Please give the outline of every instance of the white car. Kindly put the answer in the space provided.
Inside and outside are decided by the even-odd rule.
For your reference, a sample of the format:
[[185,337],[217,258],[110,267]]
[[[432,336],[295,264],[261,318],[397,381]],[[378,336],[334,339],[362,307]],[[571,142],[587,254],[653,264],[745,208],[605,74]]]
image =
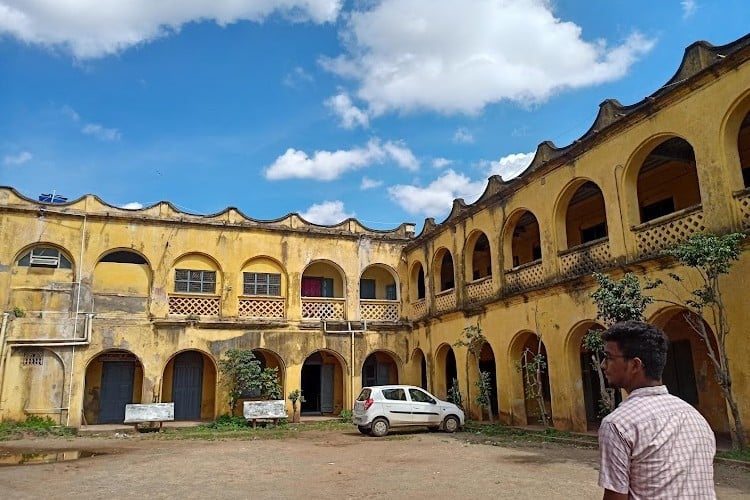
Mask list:
[[383,385],[363,388],[354,405],[352,421],[361,433],[379,437],[385,436],[391,427],[414,426],[427,426],[429,430],[436,431],[441,429],[452,433],[461,428],[465,422],[464,412],[455,404],[438,399],[423,389],[415,386],[405,385]]

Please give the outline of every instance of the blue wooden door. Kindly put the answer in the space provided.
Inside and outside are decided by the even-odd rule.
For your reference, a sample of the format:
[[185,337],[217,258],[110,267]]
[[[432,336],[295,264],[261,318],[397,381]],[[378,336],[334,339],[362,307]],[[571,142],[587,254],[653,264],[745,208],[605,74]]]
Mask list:
[[172,394],[174,403],[174,414],[175,420],[199,420],[201,413],[202,385],[203,373],[203,363],[202,354],[195,352],[185,352],[180,354],[176,357],[174,362],[173,383],[173,390]]
[[98,423],[123,423],[125,414],[125,405],[132,402],[134,371],[135,366],[133,362],[103,361],[102,381],[100,407]]
[[333,389],[334,381],[334,366],[329,364],[323,364],[321,367],[321,407],[320,409],[321,413],[332,413],[334,409],[334,387]]

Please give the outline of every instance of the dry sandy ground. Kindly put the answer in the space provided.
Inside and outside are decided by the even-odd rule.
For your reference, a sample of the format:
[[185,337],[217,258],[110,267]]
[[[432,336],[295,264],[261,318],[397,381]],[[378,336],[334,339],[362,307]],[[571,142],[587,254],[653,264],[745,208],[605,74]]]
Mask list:
[[[0,458],[19,451],[81,449],[101,453],[93,457],[68,462],[0,467],[0,499],[234,498],[329,498],[447,499],[451,498],[566,499],[600,499],[601,491],[597,486],[597,451],[558,445],[531,445],[524,447],[492,446],[487,440],[462,433],[454,435],[399,431],[381,439],[362,436],[355,431],[310,431],[282,440],[238,440],[212,441],[155,439],[153,435],[138,435],[127,438],[99,437],[28,439],[0,443]],[[750,471],[723,465],[716,465],[717,492],[720,499],[750,498]]]

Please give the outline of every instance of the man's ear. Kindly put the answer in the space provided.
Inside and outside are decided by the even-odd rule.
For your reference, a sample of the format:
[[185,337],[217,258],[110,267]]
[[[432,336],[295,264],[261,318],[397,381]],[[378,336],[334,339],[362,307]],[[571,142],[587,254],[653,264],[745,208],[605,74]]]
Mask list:
[[642,361],[639,357],[635,357],[631,359],[633,360],[635,364],[636,371],[643,369],[645,370],[645,367]]

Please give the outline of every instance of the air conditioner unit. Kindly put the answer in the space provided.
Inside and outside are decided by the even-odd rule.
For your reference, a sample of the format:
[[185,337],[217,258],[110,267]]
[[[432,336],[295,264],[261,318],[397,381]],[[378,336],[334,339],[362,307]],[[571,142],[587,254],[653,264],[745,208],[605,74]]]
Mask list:
[[59,256],[36,256],[32,255],[30,258],[30,264],[33,266],[38,266],[57,267],[59,263]]

